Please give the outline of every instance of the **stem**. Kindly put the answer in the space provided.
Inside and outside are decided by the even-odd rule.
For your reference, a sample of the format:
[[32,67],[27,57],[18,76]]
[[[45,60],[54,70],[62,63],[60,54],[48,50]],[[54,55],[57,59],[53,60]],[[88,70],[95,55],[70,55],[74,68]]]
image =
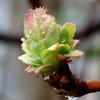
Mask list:
[[56,91],[58,95],[60,95],[64,97],[68,96],[69,98],[69,96],[72,97],[79,97],[89,93],[100,91],[100,81],[84,81],[78,78],[74,75],[73,74],[69,68],[68,64],[67,60],[68,62],[68,59],[66,59],[60,62],[62,63],[59,65],[59,67],[56,72],[51,75],[48,76],[43,79],[47,82],[48,82],[52,89]]

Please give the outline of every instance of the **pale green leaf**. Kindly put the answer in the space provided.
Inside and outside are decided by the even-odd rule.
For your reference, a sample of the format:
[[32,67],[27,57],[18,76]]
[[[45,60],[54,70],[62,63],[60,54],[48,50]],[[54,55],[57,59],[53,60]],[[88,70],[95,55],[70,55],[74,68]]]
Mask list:
[[24,42],[23,43],[22,47],[23,51],[25,51],[27,53],[31,53],[31,55],[36,56],[34,57],[39,58],[39,56],[37,52],[27,41],[26,39],[25,41],[25,38],[20,39]]
[[59,43],[53,45],[47,49],[43,51],[41,55],[42,57],[43,58],[49,55],[50,54],[63,54],[61,55],[69,53],[70,49],[69,45],[65,44],[57,44]]
[[65,55],[66,56],[72,58],[81,58],[79,57],[83,56],[84,53],[83,52],[78,50],[75,50],[71,52],[70,53]]
[[33,56],[33,55],[25,54],[17,58],[20,60],[24,63],[34,65],[41,65],[42,63],[41,59],[38,59]]
[[75,24],[71,23],[66,23],[66,27],[68,32],[68,41],[67,39],[69,46],[70,44],[73,39],[76,29]]

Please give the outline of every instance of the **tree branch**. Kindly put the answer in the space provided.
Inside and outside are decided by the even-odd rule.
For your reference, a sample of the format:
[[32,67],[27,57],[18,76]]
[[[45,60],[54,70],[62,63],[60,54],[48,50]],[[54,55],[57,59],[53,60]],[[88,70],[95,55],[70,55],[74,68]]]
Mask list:
[[49,84],[52,88],[52,89],[56,91],[58,95],[60,95],[64,97],[71,97],[75,98],[73,97],[78,97],[82,96],[86,94],[95,92],[100,91],[100,81],[85,81],[78,78],[74,75],[73,74],[69,68],[68,63],[67,64],[66,59],[62,61],[57,71],[53,74],[44,78],[45,81],[49,83]]
[[85,82],[86,86],[86,92],[89,93],[100,91],[100,81],[87,81]]

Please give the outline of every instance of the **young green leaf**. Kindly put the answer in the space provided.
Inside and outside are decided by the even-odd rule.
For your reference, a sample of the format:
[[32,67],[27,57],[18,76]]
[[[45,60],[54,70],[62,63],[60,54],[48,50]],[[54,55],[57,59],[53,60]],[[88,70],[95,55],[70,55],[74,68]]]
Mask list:
[[62,43],[70,45],[73,39],[74,35],[76,29],[75,24],[71,23],[67,23],[63,25],[59,33],[59,43]]
[[25,17],[24,22],[24,30],[25,38],[22,38],[22,48],[25,53],[25,54],[17,58],[20,58],[18,59],[25,63],[29,65],[28,66],[26,69],[27,72],[31,72],[34,71],[38,77],[39,72],[40,73],[45,76],[48,75],[49,75],[56,71],[59,66],[60,62],[66,58],[77,58],[82,56],[84,54],[80,51],[72,51],[72,48],[80,41],[76,40],[73,40],[73,39],[75,32],[76,29],[75,24],[71,23],[67,23],[62,26],[56,23],[55,18],[47,13],[47,12],[48,11],[43,8],[37,8],[34,10],[29,10]]
[[68,41],[67,39],[69,46],[72,41],[76,30],[75,24],[71,23],[66,23],[66,27],[68,32]]

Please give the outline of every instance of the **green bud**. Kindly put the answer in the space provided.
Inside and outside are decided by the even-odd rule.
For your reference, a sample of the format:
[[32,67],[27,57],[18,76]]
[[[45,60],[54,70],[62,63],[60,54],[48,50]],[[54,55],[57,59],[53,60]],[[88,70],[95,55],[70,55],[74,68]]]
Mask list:
[[22,38],[22,48],[25,53],[25,54],[17,58],[20,58],[18,59],[25,63],[29,65],[28,66],[26,69],[27,72],[31,72],[34,71],[38,77],[39,72],[40,73],[45,76],[51,74],[56,71],[59,66],[60,62],[66,57],[71,58],[78,58],[82,56],[83,54],[84,53],[78,50],[74,51],[72,51],[72,48],[80,41],[76,40],[73,40],[73,39],[75,32],[76,29],[75,24],[71,23],[67,23],[62,26],[56,23],[55,18],[47,13],[47,10],[45,10],[42,8],[37,8],[34,10],[29,10],[25,17],[24,22],[24,30],[25,38]]

